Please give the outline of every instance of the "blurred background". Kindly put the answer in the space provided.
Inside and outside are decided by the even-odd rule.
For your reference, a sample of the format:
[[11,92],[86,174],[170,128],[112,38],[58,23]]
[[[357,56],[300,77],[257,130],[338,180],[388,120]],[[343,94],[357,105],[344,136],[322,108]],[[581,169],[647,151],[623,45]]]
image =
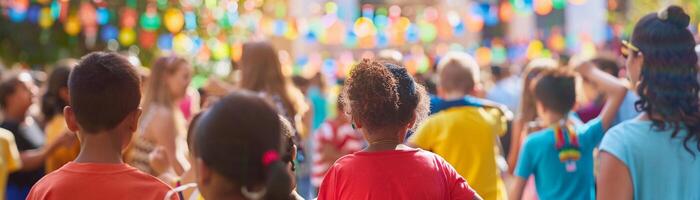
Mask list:
[[[175,54],[186,59],[194,69],[189,89],[198,89],[202,98],[237,82],[240,78],[238,67],[243,44],[250,41],[267,40],[277,49],[284,75],[291,78],[311,106],[309,129],[300,132],[299,144],[301,148],[298,192],[305,197],[315,197],[318,182],[312,184],[313,135],[324,121],[338,116],[335,102],[343,81],[353,65],[363,58],[385,57],[401,61],[418,82],[425,85],[431,94],[435,94],[434,79],[435,63],[448,51],[464,51],[474,56],[482,70],[483,94],[475,96],[489,98],[486,92],[498,82],[514,83],[505,86],[507,95],[502,102],[512,111],[517,110],[521,86],[519,75],[526,64],[532,59],[547,57],[566,64],[571,54],[590,58],[596,55],[609,55],[618,65],[622,63],[619,54],[622,39],[628,38],[636,21],[642,16],[671,4],[681,5],[691,16],[690,29],[697,38],[700,25],[700,1],[696,0],[338,0],[334,1],[318,0],[128,0],[118,1],[96,0],[0,0],[0,69],[30,69],[37,82],[43,82],[55,62],[67,58],[78,58],[92,51],[115,51],[127,56],[133,64],[147,71],[159,56]],[[504,136],[504,146],[508,147],[508,136]],[[617,75],[624,78],[624,67]]]
[[95,0],[2,0],[0,20],[0,62],[6,66],[19,65],[26,68],[39,69],[62,58],[79,57],[87,52],[98,50],[120,51],[137,59],[146,68],[159,54],[174,53],[189,58],[196,69],[193,86],[201,86],[210,75],[226,77],[240,57],[242,42],[262,37],[272,42],[279,51],[286,73],[308,77],[322,71],[331,80],[344,77],[353,62],[364,57],[372,57],[381,49],[395,49],[401,52],[406,65],[413,74],[429,73],[437,57],[450,50],[460,50],[475,55],[482,66],[515,64],[525,59],[537,57],[557,57],[577,53],[592,54],[601,49],[617,49],[620,39],[628,36],[634,22],[642,15],[671,3],[679,4],[691,14],[693,32],[697,32],[700,4],[697,0],[339,0],[335,1],[307,0],[135,0],[117,1]]

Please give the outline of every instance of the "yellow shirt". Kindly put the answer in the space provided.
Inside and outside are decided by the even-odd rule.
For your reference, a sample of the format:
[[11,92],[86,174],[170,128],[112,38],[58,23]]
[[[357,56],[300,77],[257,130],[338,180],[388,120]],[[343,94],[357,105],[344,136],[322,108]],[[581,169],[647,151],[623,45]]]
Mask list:
[[0,199],[5,198],[5,192],[7,181],[8,175],[12,172],[19,170],[21,167],[21,162],[18,149],[17,149],[14,137],[12,133],[4,129],[0,129]]
[[[45,162],[45,166],[46,174],[58,169],[67,163],[74,160],[80,152],[80,146],[79,142],[75,142],[72,146],[68,147],[60,147],[52,154],[48,155]],[[48,122],[45,129],[46,135],[46,142],[48,143],[52,142],[62,135],[65,132],[69,131],[65,123],[64,116],[62,115],[56,115]]]
[[506,190],[496,163],[496,137],[504,134],[506,127],[506,120],[497,108],[462,106],[448,109],[431,116],[419,128],[409,141],[419,147],[433,152],[441,156],[446,160],[467,180],[469,185],[486,200],[496,200],[507,199]]

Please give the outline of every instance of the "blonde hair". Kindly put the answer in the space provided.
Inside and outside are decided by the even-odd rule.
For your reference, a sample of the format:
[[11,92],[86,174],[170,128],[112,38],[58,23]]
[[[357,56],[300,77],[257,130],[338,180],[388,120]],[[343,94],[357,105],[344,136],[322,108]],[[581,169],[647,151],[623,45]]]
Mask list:
[[285,76],[277,53],[272,45],[266,42],[251,42],[243,44],[241,59],[241,77],[240,84],[241,88],[257,92],[264,92],[272,96],[279,96],[282,104],[287,113],[282,113],[289,117],[294,117],[307,111],[308,107],[305,102],[303,95],[291,82],[290,78]]
[[471,92],[480,81],[479,66],[473,57],[466,53],[460,52],[448,52],[440,61],[437,66],[438,80],[438,86],[447,91],[459,91],[467,93]]
[[143,104],[144,110],[148,110],[148,108],[154,105],[161,105],[170,106],[175,104],[175,98],[168,87],[166,79],[171,76],[182,67],[187,67],[188,63],[186,59],[172,55],[171,56],[161,57],[156,60],[151,68],[145,93]]

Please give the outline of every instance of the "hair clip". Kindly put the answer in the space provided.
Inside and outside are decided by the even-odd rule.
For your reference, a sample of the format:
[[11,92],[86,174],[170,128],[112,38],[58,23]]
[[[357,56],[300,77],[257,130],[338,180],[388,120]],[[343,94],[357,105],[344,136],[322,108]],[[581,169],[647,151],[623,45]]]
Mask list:
[[667,8],[663,8],[663,9],[658,12],[657,11],[657,16],[660,20],[664,21],[668,19],[668,10]]
[[246,186],[242,186],[244,187],[241,187],[241,194],[248,199],[255,200],[262,199],[266,193],[266,188],[263,188],[259,191],[249,191]]
[[279,154],[274,150],[269,150],[263,154],[262,162],[264,167],[267,167],[274,162],[279,160]]

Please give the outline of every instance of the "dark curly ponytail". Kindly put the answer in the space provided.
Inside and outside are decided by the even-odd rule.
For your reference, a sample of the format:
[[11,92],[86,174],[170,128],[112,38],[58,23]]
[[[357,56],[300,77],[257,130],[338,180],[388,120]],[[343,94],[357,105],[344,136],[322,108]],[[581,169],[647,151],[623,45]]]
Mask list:
[[684,148],[694,155],[689,142],[694,141],[694,147],[700,150],[700,103],[698,95],[700,88],[697,75],[698,71],[697,65],[698,57],[694,50],[695,41],[691,32],[687,29],[690,19],[680,6],[671,6],[659,12],[646,15],[636,24],[632,37],[632,43],[640,49],[644,57],[637,92],[641,98],[636,104],[636,108],[648,114],[653,122],[653,126],[660,130],[673,129],[672,137],[676,137],[682,128],[687,129],[688,133],[684,138]]

